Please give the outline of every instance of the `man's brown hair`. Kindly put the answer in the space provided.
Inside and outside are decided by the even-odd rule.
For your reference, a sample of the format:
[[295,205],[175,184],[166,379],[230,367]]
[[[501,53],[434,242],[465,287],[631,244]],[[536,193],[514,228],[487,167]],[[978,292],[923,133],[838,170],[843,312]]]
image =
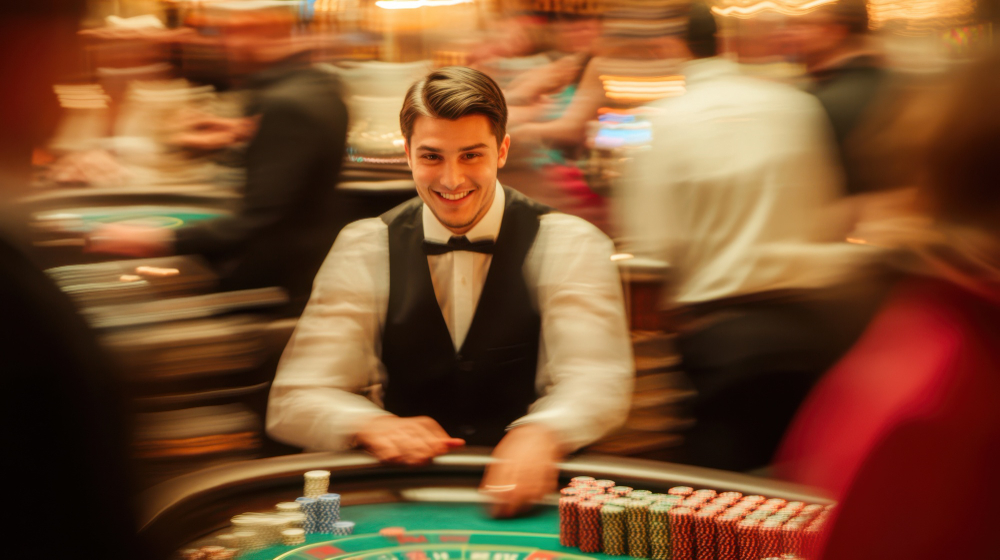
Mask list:
[[453,66],[437,69],[412,85],[407,92],[400,114],[400,126],[404,137],[409,144],[416,118],[420,116],[452,120],[471,115],[484,115],[489,121],[499,147],[506,135],[507,108],[503,93],[498,85],[487,75],[479,71],[464,67]]

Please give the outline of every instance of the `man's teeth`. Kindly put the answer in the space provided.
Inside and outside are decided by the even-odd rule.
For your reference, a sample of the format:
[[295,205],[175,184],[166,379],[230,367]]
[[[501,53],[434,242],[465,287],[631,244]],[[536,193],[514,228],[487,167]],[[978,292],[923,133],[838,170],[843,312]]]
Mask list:
[[447,193],[439,192],[438,194],[442,197],[448,200],[452,200],[453,201],[462,199],[469,195],[473,191],[467,191],[462,193]]

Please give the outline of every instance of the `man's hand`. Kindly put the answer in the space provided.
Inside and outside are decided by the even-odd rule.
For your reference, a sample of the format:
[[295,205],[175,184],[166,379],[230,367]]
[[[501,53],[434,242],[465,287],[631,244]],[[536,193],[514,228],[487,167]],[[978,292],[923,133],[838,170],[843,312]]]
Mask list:
[[425,464],[435,457],[446,453],[450,450],[465,445],[465,440],[450,437],[436,421],[426,416],[403,418],[395,416],[380,416],[367,424],[358,434],[356,440],[359,445],[371,453],[381,462],[408,465],[420,465]]
[[493,457],[496,461],[487,468],[480,490],[496,499],[492,512],[495,517],[507,517],[515,515],[525,510],[548,493],[556,490],[558,471],[556,464],[563,455],[558,439],[553,431],[541,424],[527,424],[513,429],[502,439],[493,452]]
[[88,242],[85,252],[120,255],[132,257],[152,257],[171,254],[174,236],[172,231],[166,228],[138,226],[134,225],[108,224],[97,229],[88,235]]

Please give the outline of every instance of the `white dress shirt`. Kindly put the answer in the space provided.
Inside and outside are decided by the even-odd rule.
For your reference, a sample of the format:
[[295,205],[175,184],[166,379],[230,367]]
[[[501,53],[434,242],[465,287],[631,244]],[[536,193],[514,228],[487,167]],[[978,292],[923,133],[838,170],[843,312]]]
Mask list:
[[686,94],[655,102],[652,148],[638,154],[617,188],[619,215],[625,237],[623,247],[632,253],[670,263],[675,285],[667,303],[692,303],[773,290],[823,287],[841,281],[872,251],[836,238],[843,227],[831,205],[842,192],[841,178],[825,114],[815,98],[788,86],[742,75],[737,64],[718,57],[691,62],[685,66]]
[[[554,212],[542,216],[538,233],[524,264],[525,280],[542,319],[536,381],[537,401],[512,426],[532,422],[544,423],[558,434],[567,449],[575,449],[593,442],[625,421],[631,396],[634,370],[618,270],[610,258],[614,251],[613,243],[595,227],[580,218]],[[348,447],[359,430],[374,417],[389,414],[361,392],[382,382],[386,374],[380,359],[382,334],[388,306],[389,284],[388,226],[379,218],[372,218],[352,223],[341,231],[315,281],[312,296],[281,359],[269,399],[266,430],[275,439],[312,450],[336,450]],[[493,256],[457,250],[440,256],[427,256],[435,293],[455,346],[460,347],[468,331]],[[498,183],[494,200],[485,217],[465,235],[472,241],[496,238],[503,216],[505,195]],[[423,217],[425,240],[445,243],[453,235],[424,206]]]

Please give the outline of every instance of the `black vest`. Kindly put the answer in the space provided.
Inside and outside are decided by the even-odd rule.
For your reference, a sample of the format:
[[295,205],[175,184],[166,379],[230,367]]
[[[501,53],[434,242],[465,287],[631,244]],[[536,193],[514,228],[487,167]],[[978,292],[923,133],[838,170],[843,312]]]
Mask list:
[[541,319],[524,280],[523,264],[538,232],[540,217],[551,210],[506,187],[506,200],[503,217],[490,267],[467,336],[457,352],[435,295],[426,255],[423,251],[422,201],[417,198],[395,208],[380,217],[388,225],[390,276],[390,290],[386,321],[382,339],[382,358],[388,374],[383,394],[385,409],[401,417],[426,415],[435,419],[451,436],[464,438],[469,445],[496,445],[504,435],[506,426],[523,415],[536,399],[535,383]]

